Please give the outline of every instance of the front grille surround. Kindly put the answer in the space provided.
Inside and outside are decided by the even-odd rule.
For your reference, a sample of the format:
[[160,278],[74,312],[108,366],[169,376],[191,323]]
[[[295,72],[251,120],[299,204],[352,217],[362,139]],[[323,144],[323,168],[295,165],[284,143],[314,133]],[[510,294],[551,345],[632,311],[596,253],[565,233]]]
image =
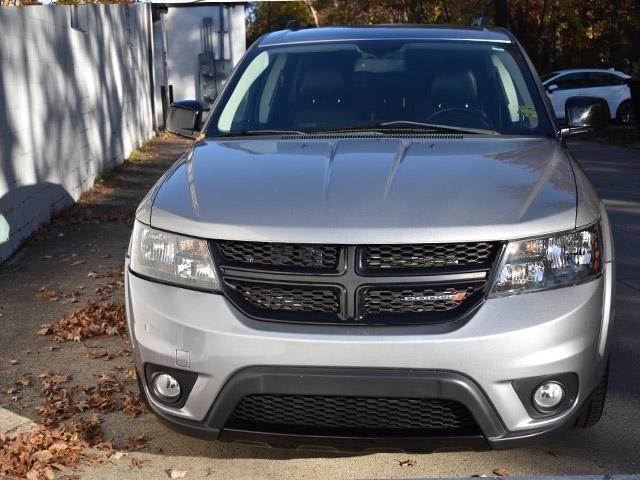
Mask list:
[[473,416],[465,406],[453,400],[421,398],[344,396],[276,394],[252,394],[243,397],[233,411],[225,427],[242,430],[267,432],[271,433],[334,434],[382,436],[405,435],[410,436],[465,435],[479,433],[479,428]]

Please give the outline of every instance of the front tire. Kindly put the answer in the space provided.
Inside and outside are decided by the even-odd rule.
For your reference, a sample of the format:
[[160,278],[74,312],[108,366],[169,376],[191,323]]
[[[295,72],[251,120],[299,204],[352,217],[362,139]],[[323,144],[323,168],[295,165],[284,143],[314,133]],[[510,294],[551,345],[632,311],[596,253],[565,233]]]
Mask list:
[[633,123],[635,115],[634,116],[633,106],[630,100],[624,100],[619,106],[617,110],[616,116],[617,122],[624,125],[628,125]]
[[596,425],[599,421],[603,414],[606,396],[608,388],[609,362],[607,362],[604,373],[599,384],[584,404],[580,413],[576,420],[573,428],[587,428]]

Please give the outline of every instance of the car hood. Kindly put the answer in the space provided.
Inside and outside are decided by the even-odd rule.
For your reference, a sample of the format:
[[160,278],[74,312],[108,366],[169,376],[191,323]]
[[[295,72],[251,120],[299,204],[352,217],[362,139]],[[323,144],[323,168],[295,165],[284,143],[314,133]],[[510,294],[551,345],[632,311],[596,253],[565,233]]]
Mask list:
[[204,238],[256,241],[354,244],[361,243],[399,243],[502,240],[530,236],[575,228],[576,215],[576,187],[571,165],[562,147],[553,138],[455,137],[413,140],[393,138],[294,140],[255,139],[198,142],[165,178],[155,193],[150,219],[152,226]]

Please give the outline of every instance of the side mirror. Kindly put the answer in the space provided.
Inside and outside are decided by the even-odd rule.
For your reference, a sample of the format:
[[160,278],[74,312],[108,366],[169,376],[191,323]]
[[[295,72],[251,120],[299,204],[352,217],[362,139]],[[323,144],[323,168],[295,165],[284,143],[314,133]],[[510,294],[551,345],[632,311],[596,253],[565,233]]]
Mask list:
[[198,133],[202,127],[202,118],[203,106],[202,102],[195,100],[183,100],[171,104],[168,111],[166,125],[167,130],[178,135],[194,138]]
[[569,128],[561,130],[563,135],[574,135],[600,129],[606,128],[610,123],[611,119],[610,110],[607,102],[601,97],[571,97],[567,99],[565,106],[565,117]]
[[546,87],[547,92],[550,93],[551,93],[559,88],[557,84],[551,84]]

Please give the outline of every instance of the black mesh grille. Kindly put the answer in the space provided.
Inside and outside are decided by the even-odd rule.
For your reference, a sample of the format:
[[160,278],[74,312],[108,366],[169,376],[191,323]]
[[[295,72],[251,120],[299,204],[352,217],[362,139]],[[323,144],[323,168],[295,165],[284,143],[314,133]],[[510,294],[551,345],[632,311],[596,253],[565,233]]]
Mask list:
[[356,397],[300,395],[271,395],[264,394],[246,396],[236,407],[228,425],[234,428],[245,428],[249,430],[274,431],[286,429],[311,429],[316,428],[334,430],[347,429],[351,432],[359,430],[396,431],[420,431],[455,433],[468,433],[477,431],[477,424],[467,408],[461,404],[450,400],[430,399]]
[[333,245],[297,244],[251,242],[219,241],[217,243],[224,260],[247,266],[263,266],[284,267],[296,269],[337,269],[339,257],[339,248]]
[[493,243],[478,242],[474,243],[438,244],[371,245],[364,248],[364,263],[370,269],[400,270],[405,269],[423,269],[445,267],[462,267],[466,266],[481,267],[486,267],[490,266],[497,252],[497,244]]
[[339,309],[339,295],[336,289],[324,287],[308,287],[286,286],[263,284],[254,284],[234,281],[235,289],[243,299],[257,309],[269,311],[298,312],[333,313],[337,313]]
[[364,315],[397,314],[434,312],[448,312],[461,306],[463,302],[468,301],[478,288],[471,286],[459,286],[446,288],[398,288],[394,289],[388,288],[374,288],[366,290],[363,295],[362,306]]

